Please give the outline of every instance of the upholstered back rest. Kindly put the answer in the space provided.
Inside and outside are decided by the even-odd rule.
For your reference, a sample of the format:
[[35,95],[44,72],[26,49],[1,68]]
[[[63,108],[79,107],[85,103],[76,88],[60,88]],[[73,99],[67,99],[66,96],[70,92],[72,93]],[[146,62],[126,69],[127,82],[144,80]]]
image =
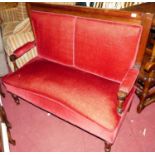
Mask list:
[[30,16],[31,16],[32,24],[34,31],[38,53],[41,56],[49,60],[64,64],[69,65],[97,75],[106,78],[116,81],[120,82],[129,69],[132,68],[135,62],[138,50],[141,33],[141,26],[138,26],[121,22],[112,21],[106,20],[102,20],[85,17],[81,17],[64,14],[35,11],[31,11]]
[[121,81],[124,76],[130,68],[134,66],[138,50],[141,33],[141,26],[136,26],[134,25],[102,20],[83,18],[78,18],[76,23],[75,44],[75,65],[85,70],[110,79],[117,81]]
[[50,60],[65,64],[72,65],[73,61],[73,45],[75,26],[75,18],[74,16],[59,14],[52,13],[38,12],[33,11],[31,14],[32,26],[34,30],[35,38],[37,46],[38,54],[43,57]]

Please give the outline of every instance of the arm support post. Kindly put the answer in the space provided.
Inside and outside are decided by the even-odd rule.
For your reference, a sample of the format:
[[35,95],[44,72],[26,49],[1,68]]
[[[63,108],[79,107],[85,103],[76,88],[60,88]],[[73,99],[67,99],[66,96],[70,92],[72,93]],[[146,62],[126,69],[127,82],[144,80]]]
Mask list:
[[117,95],[118,99],[118,102],[117,111],[120,115],[123,111],[123,104],[126,98],[134,86],[136,80],[139,73],[139,70],[135,68],[131,68],[133,69],[129,69],[129,70],[125,76],[124,77],[120,85],[119,90]]
[[118,103],[117,110],[118,114],[122,114],[123,110],[123,104],[126,98],[127,94],[127,93],[120,91],[119,91],[117,95],[118,95]]

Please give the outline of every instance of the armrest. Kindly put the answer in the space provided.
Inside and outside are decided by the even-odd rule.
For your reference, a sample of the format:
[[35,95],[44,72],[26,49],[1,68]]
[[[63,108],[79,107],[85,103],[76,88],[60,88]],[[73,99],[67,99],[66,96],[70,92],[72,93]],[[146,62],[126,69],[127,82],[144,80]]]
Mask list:
[[124,77],[121,84],[120,85],[119,90],[117,95],[118,97],[118,102],[117,111],[120,115],[122,113],[123,109],[123,104],[126,98],[130,92],[133,87],[139,73],[139,70],[134,68],[132,69],[130,69]]
[[25,44],[21,47],[15,50],[13,54],[11,56],[10,54],[10,58],[9,56],[11,62],[13,62],[14,70],[17,70],[18,68],[16,63],[16,59],[17,59],[27,52],[34,47],[35,47],[35,41],[31,41],[33,42],[29,42]]
[[155,70],[155,62],[147,62],[144,68],[144,71],[148,72],[152,72],[150,71]]
[[34,47],[35,47],[35,41],[31,41],[33,42],[29,42],[25,44],[21,47],[20,47],[14,51],[15,52],[11,55],[10,56],[10,60],[13,62],[27,52]]
[[127,94],[130,92],[133,87],[139,73],[139,70],[134,68],[132,69],[130,69],[127,73],[123,79],[121,85],[120,83],[119,91],[123,92]]

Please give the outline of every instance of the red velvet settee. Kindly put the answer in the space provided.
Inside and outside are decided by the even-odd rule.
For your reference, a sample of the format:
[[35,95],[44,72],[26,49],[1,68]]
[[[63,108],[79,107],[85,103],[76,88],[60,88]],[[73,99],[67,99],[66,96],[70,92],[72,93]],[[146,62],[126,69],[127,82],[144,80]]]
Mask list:
[[[112,145],[129,108],[135,92],[134,83],[137,77],[147,39],[152,18],[151,14],[147,14],[107,10],[93,9],[80,7],[40,4],[38,3],[29,3],[27,4],[35,38],[35,40],[26,44],[22,47],[16,50],[10,57],[14,64],[16,71],[7,75],[2,79],[3,83],[8,91],[13,94],[14,101],[19,102],[18,97],[22,98],[45,110],[46,110],[92,134],[105,140],[105,150],[110,151]],[[14,61],[35,46],[37,47],[38,55],[18,70]]]

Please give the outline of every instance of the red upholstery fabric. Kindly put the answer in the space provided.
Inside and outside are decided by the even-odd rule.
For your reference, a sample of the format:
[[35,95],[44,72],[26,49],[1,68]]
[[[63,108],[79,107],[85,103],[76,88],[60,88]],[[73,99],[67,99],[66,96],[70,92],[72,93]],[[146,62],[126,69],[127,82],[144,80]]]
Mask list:
[[127,93],[128,94],[131,90],[132,89],[137,78],[139,73],[139,70],[135,69],[130,69],[127,73],[123,79],[121,84],[119,90]]
[[[42,108],[51,112],[72,123],[77,125],[94,134],[109,141],[109,142],[113,142],[116,136],[117,131],[124,117],[126,112],[121,116],[118,115],[116,111],[117,101],[117,97],[116,95],[120,84],[110,81],[106,80],[84,72],[68,67],[51,62],[44,59],[35,58],[26,65],[19,70],[6,76],[2,79],[8,91],[12,92],[15,94],[20,94],[21,97]],[[132,90],[125,103],[126,109],[129,105],[131,98],[134,92]]]
[[75,27],[75,17],[73,16],[65,15],[61,14],[49,13],[45,13],[32,11],[30,15],[31,16],[32,24],[34,31],[38,54],[47,59],[60,62],[61,63],[72,65],[73,61],[73,34]]
[[141,26],[134,25],[95,19],[85,18],[78,17],[69,15],[52,13],[47,13],[31,11],[30,15],[35,35],[38,52],[39,55],[49,60],[69,65],[74,65],[79,68],[98,75],[112,80],[121,82],[126,73],[129,69],[133,67],[136,57],[139,45],[139,42],[141,34]]
[[14,55],[18,58],[27,52],[35,46],[35,41],[31,41],[33,42],[29,42],[24,45],[21,47],[15,50],[13,54]]
[[130,25],[124,24],[122,23],[91,19],[82,18],[78,18],[77,21],[75,39],[75,64],[79,67],[90,72],[95,73],[106,78],[117,81],[121,81],[125,75],[128,70],[133,67],[137,53],[139,42],[139,41],[141,34],[141,28],[140,26]]

